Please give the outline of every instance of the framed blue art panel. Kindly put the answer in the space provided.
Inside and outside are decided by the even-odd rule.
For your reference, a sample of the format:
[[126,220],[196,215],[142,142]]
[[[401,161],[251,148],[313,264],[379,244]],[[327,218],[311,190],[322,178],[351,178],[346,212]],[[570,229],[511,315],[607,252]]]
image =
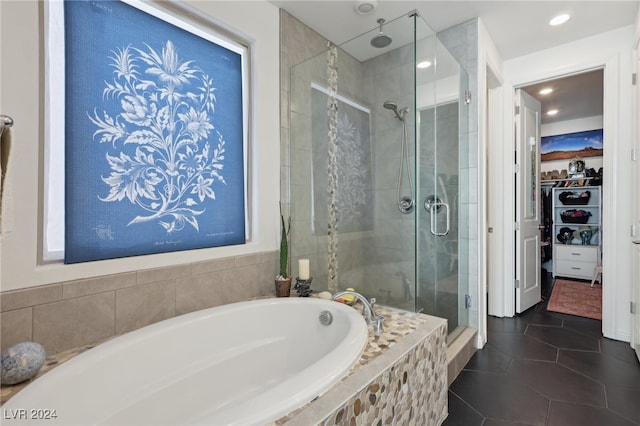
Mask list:
[[246,73],[248,56],[246,48],[211,33],[174,22],[172,16],[137,2],[105,1],[64,1],[65,64],[65,263],[72,263],[183,250],[241,244],[246,243],[246,144],[247,136]]

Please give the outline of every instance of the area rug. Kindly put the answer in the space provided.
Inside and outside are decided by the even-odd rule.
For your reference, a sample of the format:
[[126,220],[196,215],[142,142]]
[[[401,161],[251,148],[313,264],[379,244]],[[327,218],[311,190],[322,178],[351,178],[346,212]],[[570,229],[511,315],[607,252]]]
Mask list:
[[562,313],[600,320],[602,319],[602,286],[598,284],[591,287],[589,282],[585,282],[560,279],[556,279],[553,288],[551,296],[548,303],[547,310]]

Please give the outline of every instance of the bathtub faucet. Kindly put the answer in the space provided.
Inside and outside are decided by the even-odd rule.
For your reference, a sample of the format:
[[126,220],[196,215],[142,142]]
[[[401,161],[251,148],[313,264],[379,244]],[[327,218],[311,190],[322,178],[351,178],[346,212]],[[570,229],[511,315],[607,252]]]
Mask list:
[[379,316],[375,313],[375,306],[376,298],[369,300],[361,294],[354,291],[348,290],[344,291],[340,291],[332,295],[332,299],[336,300],[342,296],[347,295],[352,295],[356,297],[363,305],[363,309],[362,313],[366,320],[368,324],[374,324],[374,332],[377,337],[382,331],[382,323],[385,317]]

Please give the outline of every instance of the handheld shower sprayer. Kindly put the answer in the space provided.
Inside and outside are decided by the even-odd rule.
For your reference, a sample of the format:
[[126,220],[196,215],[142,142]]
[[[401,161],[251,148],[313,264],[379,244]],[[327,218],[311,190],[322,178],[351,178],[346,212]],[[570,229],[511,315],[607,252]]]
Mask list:
[[405,118],[405,114],[408,112],[408,108],[406,107],[399,109],[398,110],[398,105],[394,102],[390,101],[386,101],[383,105],[386,109],[392,110],[395,114],[396,118],[403,122]]
[[[390,101],[386,101],[382,104],[384,108],[393,111],[397,119],[402,122],[401,156],[400,161],[400,169],[398,174],[397,191],[397,205],[399,210],[404,214],[410,214],[414,209],[414,192],[409,161],[407,134],[407,124],[405,120],[405,115],[409,110],[407,107],[399,108],[396,102]],[[408,182],[410,195],[402,195],[402,188],[403,174]],[[406,176],[405,174],[405,166],[406,168]]]

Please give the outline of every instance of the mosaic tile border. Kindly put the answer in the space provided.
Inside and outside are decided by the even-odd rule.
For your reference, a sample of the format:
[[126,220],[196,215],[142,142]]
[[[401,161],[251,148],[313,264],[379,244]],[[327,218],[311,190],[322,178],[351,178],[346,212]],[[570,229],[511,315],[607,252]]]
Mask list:
[[[403,425],[416,424],[428,426],[441,424],[447,416],[446,349],[446,337],[435,333],[422,341],[404,357],[375,379],[364,389],[355,395],[334,413],[321,422],[321,426],[337,425],[374,424],[396,424]],[[445,355],[443,359],[442,351],[435,350],[443,340],[445,344]]]
[[447,417],[447,330],[446,321],[437,317],[385,308],[380,312],[392,324],[378,340],[370,333],[370,341],[360,360],[338,384],[315,400],[275,422],[276,425],[296,425],[319,424],[323,425],[372,424],[409,424],[439,425]]

